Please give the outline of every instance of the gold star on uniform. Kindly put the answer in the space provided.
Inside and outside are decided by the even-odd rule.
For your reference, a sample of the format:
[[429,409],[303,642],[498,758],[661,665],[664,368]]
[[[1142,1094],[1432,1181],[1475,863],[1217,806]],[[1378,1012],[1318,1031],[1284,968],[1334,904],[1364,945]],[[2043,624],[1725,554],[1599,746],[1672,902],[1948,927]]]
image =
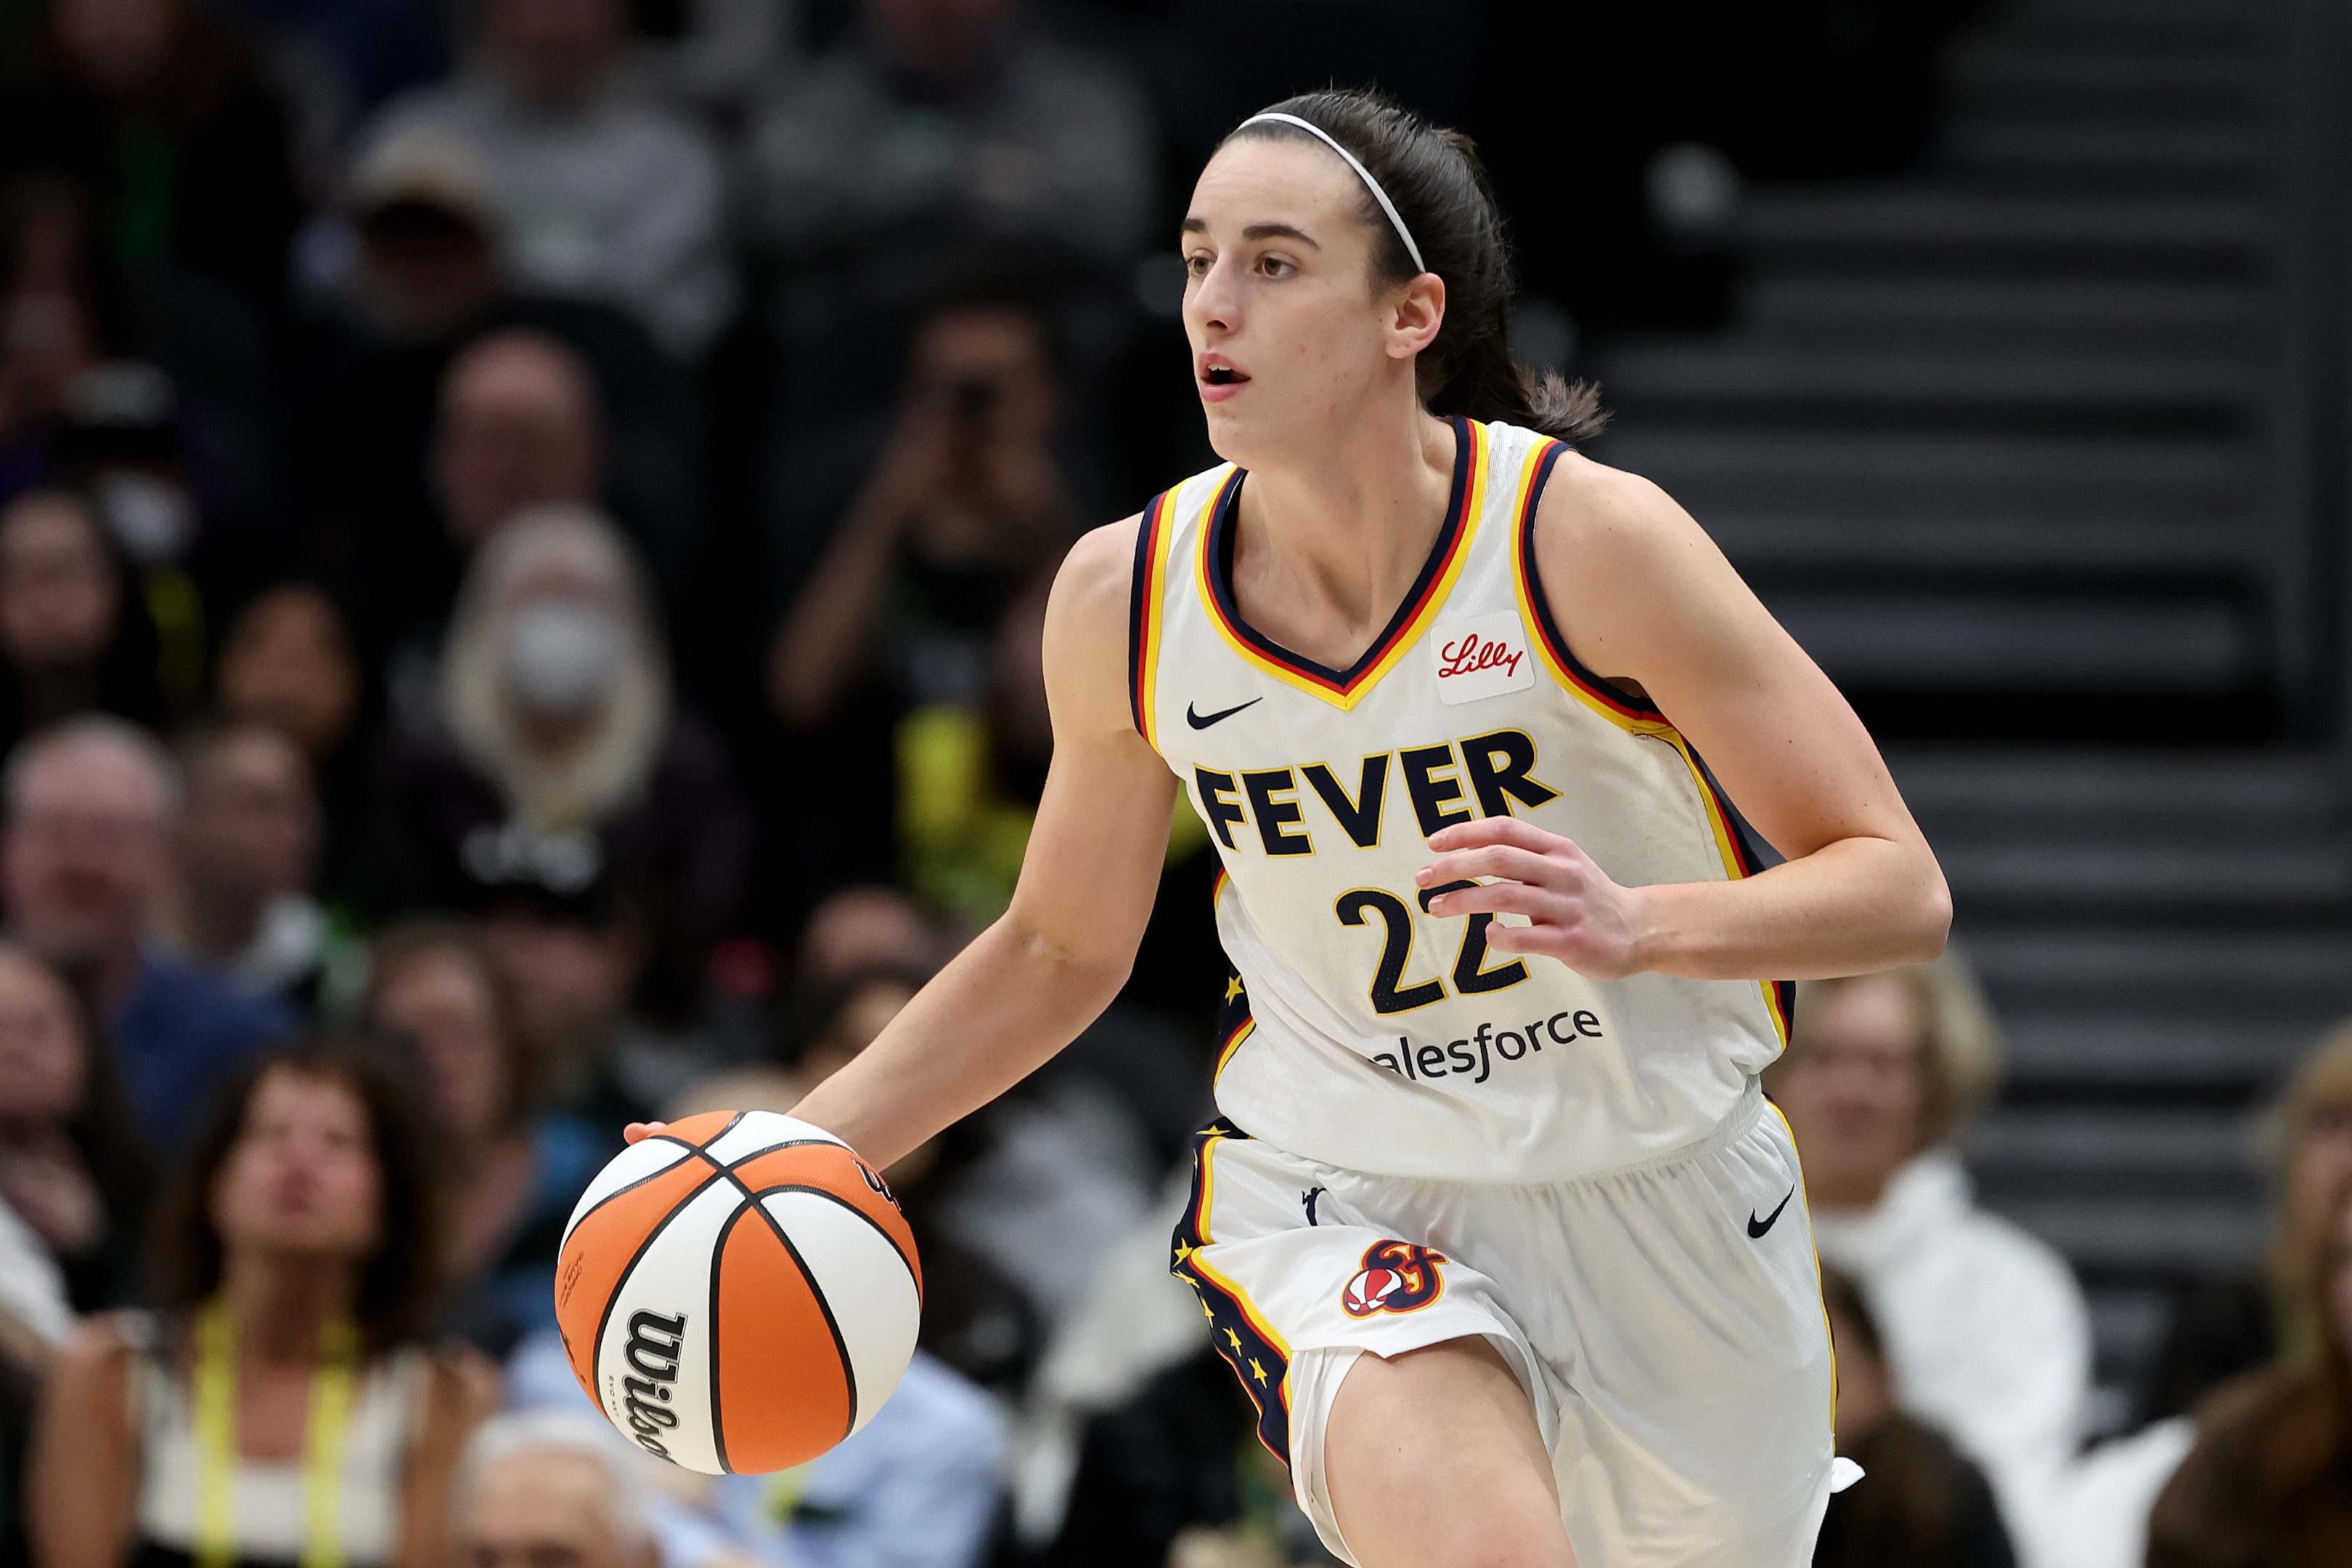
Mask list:
[[1249,1363],[1253,1375],[1259,1384],[1264,1384],[1267,1380],[1267,1374],[1260,1363],[1253,1358]]
[[1224,994],[1224,1000],[1229,1003],[1241,998],[1244,994],[1243,982],[1237,974],[1229,978],[1229,982]]
[[1242,1348],[1242,1343],[1236,1331],[1227,1329],[1226,1333],[1232,1347],[1238,1352]]
[[1176,1265],[1180,1267],[1187,1262],[1197,1249],[1188,1243],[1180,1242],[1176,1247],[1174,1257]]

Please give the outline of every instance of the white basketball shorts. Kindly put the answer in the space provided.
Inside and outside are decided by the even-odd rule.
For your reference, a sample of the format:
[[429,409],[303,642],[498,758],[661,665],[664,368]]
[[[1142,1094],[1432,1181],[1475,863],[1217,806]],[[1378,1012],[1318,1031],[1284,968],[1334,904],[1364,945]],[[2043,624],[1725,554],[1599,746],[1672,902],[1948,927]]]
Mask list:
[[1553,1464],[1565,1526],[1581,1568],[1799,1568],[1809,1563],[1832,1483],[1833,1369],[1797,1155],[1785,1122],[1753,1086],[1738,1110],[1706,1139],[1655,1161],[1555,1184],[1452,1184],[1365,1174],[1291,1156],[1222,1120],[1195,1137],[1192,1197],[1174,1238],[1174,1270],[1199,1292],[1218,1347],[1258,1407],[1260,1438],[1291,1467],[1297,1497],[1331,1552],[1354,1564],[1330,1510],[1321,1463],[1323,1428],[1340,1383],[1361,1352],[1390,1355],[1473,1334],[1492,1342],[1525,1386]]

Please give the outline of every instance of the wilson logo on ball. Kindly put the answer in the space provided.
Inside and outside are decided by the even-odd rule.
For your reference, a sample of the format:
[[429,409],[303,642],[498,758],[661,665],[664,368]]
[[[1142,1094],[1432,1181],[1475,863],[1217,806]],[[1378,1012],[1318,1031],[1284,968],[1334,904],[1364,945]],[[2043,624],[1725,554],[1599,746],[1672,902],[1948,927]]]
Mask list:
[[630,1317],[625,1360],[639,1375],[623,1379],[627,1394],[624,1406],[633,1436],[641,1446],[659,1457],[669,1458],[668,1451],[658,1439],[658,1434],[679,1425],[677,1414],[669,1407],[687,1321],[686,1314],[668,1317],[640,1310]]
[[1370,1246],[1363,1256],[1361,1270],[1348,1282],[1340,1300],[1345,1312],[1360,1319],[1381,1311],[1405,1312],[1429,1305],[1442,1296],[1445,1283],[1440,1267],[1449,1261],[1441,1254],[1422,1246],[1384,1239]]

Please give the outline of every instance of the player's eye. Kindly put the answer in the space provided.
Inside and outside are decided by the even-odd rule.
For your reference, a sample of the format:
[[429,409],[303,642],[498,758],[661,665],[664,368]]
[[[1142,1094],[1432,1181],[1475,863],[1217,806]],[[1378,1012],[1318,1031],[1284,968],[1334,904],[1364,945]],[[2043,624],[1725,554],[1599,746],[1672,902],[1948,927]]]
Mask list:
[[1256,268],[1263,276],[1277,279],[1290,275],[1297,270],[1296,264],[1285,258],[1270,254],[1260,258]]
[[1184,264],[1189,277],[1195,279],[1205,277],[1212,267],[1213,258],[1205,252],[1195,252],[1184,257]]

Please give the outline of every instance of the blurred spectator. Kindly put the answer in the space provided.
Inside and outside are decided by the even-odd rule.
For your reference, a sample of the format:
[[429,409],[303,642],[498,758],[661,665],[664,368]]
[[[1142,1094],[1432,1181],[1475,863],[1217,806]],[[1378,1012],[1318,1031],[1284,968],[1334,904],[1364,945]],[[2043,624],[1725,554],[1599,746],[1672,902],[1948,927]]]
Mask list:
[[[256,1062],[221,1100],[157,1217],[157,1312],[92,1321],[58,1363],[45,1397],[26,1500],[32,1536],[44,1568],[116,1568],[129,1557],[292,1562],[329,1558],[357,1565],[440,1565],[449,1481],[465,1437],[495,1401],[495,1373],[464,1350],[426,1350],[442,1251],[428,1141],[394,1082],[375,1065],[334,1047],[312,1044]],[[333,1512],[317,1507],[306,1468],[322,1450],[341,1457]],[[202,1494],[215,1466],[230,1469],[231,1506],[220,1509]],[[322,1442],[312,1412],[341,1405],[341,1429]],[[337,1540],[314,1539],[320,1520],[331,1519]]]
[[79,496],[66,490],[37,490],[0,510],[0,747],[12,746],[23,736],[79,713],[105,710],[144,724],[161,721],[164,705],[156,677],[158,648],[151,620],[95,514]]
[[[91,498],[117,547],[143,568],[184,565],[212,587],[240,581],[258,556],[282,545],[283,457],[277,428],[280,391],[259,316],[226,284],[173,268],[124,269],[107,251],[99,213],[85,190],[62,174],[32,172],[0,184],[0,505],[30,488],[69,484]],[[192,682],[202,657],[202,626],[194,622],[173,646]],[[159,621],[175,604],[145,593]],[[185,583],[165,591],[188,598]]]
[[358,325],[389,344],[426,343],[451,340],[480,321],[506,290],[498,249],[499,216],[489,195],[488,172],[471,145],[425,130],[381,139],[350,174],[346,198],[355,245],[341,297]]
[[2016,1560],[1985,1477],[1937,1431],[1905,1413],[1898,1383],[1862,1291],[1850,1277],[1830,1268],[1822,1273],[1823,1294],[1837,1359],[1838,1382],[1835,1424],[1838,1452],[1863,1467],[1861,1481],[1832,1497],[1812,1562],[1819,1568],[2012,1568]]
[[109,275],[84,254],[90,237],[87,202],[79,189],[59,175],[21,175],[0,187],[0,503],[39,484],[56,482],[58,465],[53,440],[77,379],[102,361],[129,306]]
[[949,955],[942,938],[910,899],[887,887],[866,885],[845,889],[828,897],[813,910],[803,927],[796,963],[796,979],[813,994],[831,996],[861,973],[891,969],[929,974]]
[[148,1164],[108,1058],[78,1000],[58,975],[20,945],[0,941],[0,1205],[32,1231],[56,1267],[74,1310],[88,1312],[128,1300],[147,1197]]
[[[31,1365],[45,1361],[49,1348],[69,1338],[77,1321],[62,1270],[42,1237],[5,1204],[0,1204],[0,1380],[5,1380],[10,1362]],[[0,1521],[0,1531],[13,1527],[5,1521]]]
[[376,1032],[410,1043],[418,1057],[439,1136],[437,1167],[447,1198],[449,1277],[455,1285],[449,1326],[494,1354],[504,1355],[532,1327],[552,1328],[554,1266],[563,1227],[575,1201],[618,1141],[601,1137],[577,1119],[535,1109],[544,1073],[524,1047],[504,987],[472,927],[425,918],[397,924],[377,936],[362,1021]]
[[656,1568],[660,1560],[648,1524],[650,1499],[641,1470],[644,1457],[632,1450],[608,1426],[568,1412],[499,1415],[478,1431],[465,1451],[452,1503],[450,1528],[460,1568]]
[[387,691],[396,720],[415,729],[437,699],[433,661],[467,562],[495,530],[530,505],[564,501],[593,506],[602,491],[602,423],[594,382],[581,355],[559,340],[536,330],[510,328],[478,339],[452,356],[440,384],[429,458],[436,515],[419,516],[397,534],[383,538],[371,556],[394,573],[369,599],[391,654]]
[[510,278],[524,289],[606,300],[628,307],[669,353],[684,363],[698,359],[735,310],[735,284],[722,239],[723,177],[717,153],[693,123],[625,92],[618,74],[630,39],[625,0],[488,0],[481,12],[478,68],[449,83],[418,90],[390,104],[362,134],[362,153],[396,137],[424,133],[470,146],[483,162],[501,217],[501,248]]
[[323,819],[307,756],[295,740],[276,727],[257,721],[216,721],[199,724],[182,738],[178,750],[186,796],[178,826],[179,883],[171,922],[186,950],[251,995],[275,997],[299,1012],[314,1012],[334,989],[333,972],[353,973],[361,960],[348,933],[340,932],[311,894]]
[[528,506],[562,500],[593,505],[603,485],[603,433],[598,395],[593,374],[577,352],[546,333],[509,328],[473,342],[451,363],[442,390],[433,465],[446,531],[461,552],[470,553],[496,529]]
[[801,49],[808,6],[800,0],[684,0],[658,11],[636,7],[638,39],[627,69],[633,82],[650,93],[696,111],[727,133],[738,126],[761,89],[802,68]]
[[984,925],[1008,900],[1050,751],[1039,644],[1049,575],[1077,531],[1078,517],[1053,444],[1063,401],[1047,323],[1018,297],[985,294],[953,300],[932,314],[915,337],[896,433],[776,631],[768,660],[770,700],[788,728],[814,736],[862,776],[896,779],[896,792],[853,805],[854,826],[809,809],[784,817],[808,823],[804,874],[816,884],[890,870],[887,865],[842,863],[845,856],[897,842],[904,872],[927,900]]
[[298,215],[285,113],[233,33],[183,0],[55,0],[27,81],[0,99],[0,171],[51,169],[69,174],[99,199],[101,232],[127,268],[171,263],[217,278],[262,308],[273,310],[284,300],[288,242]]
[[358,721],[362,702],[361,674],[340,610],[325,592],[309,582],[291,582],[276,584],[249,602],[228,625],[216,661],[216,700],[233,721],[270,725],[294,740],[316,771],[330,772]]
[[364,803],[367,767],[359,731],[364,698],[363,679],[348,626],[336,602],[315,583],[290,580],[266,588],[238,610],[223,635],[214,668],[214,702],[231,723],[268,725],[294,740],[309,764],[313,786],[320,799],[324,832],[318,884],[330,898],[344,890],[351,879]]
[[169,755],[149,734],[116,718],[92,715],[68,721],[17,746],[0,778],[6,816],[0,845],[0,885],[12,933],[63,973],[104,1021],[131,1106],[154,1147],[176,1150],[215,1084],[245,1056],[293,1032],[292,1016],[273,1001],[251,997],[147,939],[171,888],[171,846],[180,805],[180,784]]
[[1883,1337],[1907,1411],[1943,1430],[1991,1479],[2011,1537],[2032,1558],[2037,1511],[2079,1443],[2092,1354],[2086,1305],[2065,1263],[2045,1244],[1974,1205],[1954,1143],[1998,1082],[2000,1037],[1975,982],[1956,952],[1927,966],[1801,986],[1790,1048],[1765,1077],[1801,1149],[1815,1239],[1823,1260],[1854,1276]]
[[382,907],[477,908],[510,893],[560,903],[593,894],[635,920],[672,1012],[692,1002],[710,945],[729,932],[744,896],[752,828],[720,742],[708,728],[675,710],[667,652],[643,576],[627,545],[609,522],[583,507],[538,508],[499,528],[470,567],[440,662],[438,725],[433,732],[397,735],[384,761]]
[[650,1075],[627,1072],[628,1047],[643,1039],[632,1027],[633,999],[645,974],[649,940],[643,913],[616,899],[609,883],[599,881],[568,897],[516,884],[498,893],[486,920],[484,945],[513,1005],[515,1022],[525,1048],[548,1072],[551,1099],[597,1125],[615,1124],[648,1115],[680,1078],[695,1077],[709,1065],[696,1062],[680,1076],[659,1062]]
[[2308,1365],[2317,1355],[2325,1326],[2310,1318],[2308,1308],[2328,1232],[2329,1203],[2352,1174],[2352,1022],[2334,1027],[2305,1056],[2265,1120],[2265,1142],[2274,1181],[2273,1231],[2261,1268],[2195,1280],[2184,1289],[2154,1378],[2150,1415],[2158,1419],[2189,1412],[2216,1384],[2260,1366],[2283,1352],[2288,1361]]
[[[865,0],[856,29],[806,72],[782,79],[754,117],[742,160],[746,233],[786,268],[800,368],[792,409],[877,406],[888,396],[887,370],[900,360],[906,329],[923,304],[976,275],[1009,272],[1053,288],[1056,299],[1076,301],[1125,267],[1152,211],[1152,138],[1145,105],[1129,84],[1021,24],[1012,0]],[[1076,309],[1063,324],[1085,335]]]
[[2314,1332],[2305,1358],[2290,1358],[2225,1385],[2203,1401],[2198,1412],[2199,1441],[2157,1500],[2148,1526],[2147,1568],[2319,1568],[2352,1561],[2352,1207],[2341,1184],[2322,1209],[2321,1233],[2296,1316]]

